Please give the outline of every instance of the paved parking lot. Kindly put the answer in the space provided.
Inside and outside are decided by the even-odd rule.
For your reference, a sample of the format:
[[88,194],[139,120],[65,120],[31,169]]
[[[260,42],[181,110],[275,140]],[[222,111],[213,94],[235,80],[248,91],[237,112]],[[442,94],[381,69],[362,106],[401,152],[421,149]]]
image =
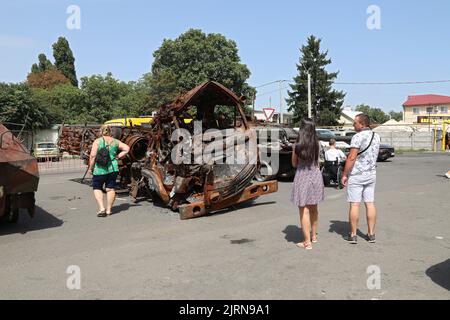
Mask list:
[[[443,175],[450,167],[450,154],[423,154],[403,154],[388,162],[379,164],[376,196],[379,213],[376,244],[369,244],[361,236],[357,245],[351,245],[342,240],[347,231],[347,207],[344,190],[326,188],[326,200],[320,205],[319,241],[310,252],[296,248],[295,243],[301,240],[298,211],[289,201],[291,181],[280,182],[278,192],[220,213],[192,220],[180,221],[177,214],[148,202],[132,203],[126,195],[120,196],[116,203],[116,214],[107,218],[97,218],[95,204],[89,187],[71,180],[82,176],[83,172],[42,174],[37,195],[38,209],[34,220],[22,213],[17,225],[0,224],[0,299],[305,299],[450,299],[450,180]],[[67,268],[72,265],[79,266],[81,273],[81,290],[69,290],[66,285],[68,277]],[[369,289],[367,283],[375,284],[373,270],[380,270],[380,287]],[[366,233],[364,210],[360,220],[361,235]]]

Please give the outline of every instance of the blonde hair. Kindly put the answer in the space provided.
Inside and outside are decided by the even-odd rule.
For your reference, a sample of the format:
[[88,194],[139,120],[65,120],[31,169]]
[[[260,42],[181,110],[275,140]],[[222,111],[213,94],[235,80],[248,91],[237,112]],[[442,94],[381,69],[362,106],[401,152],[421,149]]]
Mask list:
[[102,125],[100,129],[100,132],[102,136],[110,136],[111,134],[111,128],[107,125]]

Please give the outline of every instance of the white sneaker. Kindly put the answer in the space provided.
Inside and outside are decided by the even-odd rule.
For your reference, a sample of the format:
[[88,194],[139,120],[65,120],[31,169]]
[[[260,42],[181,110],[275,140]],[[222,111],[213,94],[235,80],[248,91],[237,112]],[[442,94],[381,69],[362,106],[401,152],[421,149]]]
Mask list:
[[445,175],[446,177],[450,179],[450,172],[447,172]]

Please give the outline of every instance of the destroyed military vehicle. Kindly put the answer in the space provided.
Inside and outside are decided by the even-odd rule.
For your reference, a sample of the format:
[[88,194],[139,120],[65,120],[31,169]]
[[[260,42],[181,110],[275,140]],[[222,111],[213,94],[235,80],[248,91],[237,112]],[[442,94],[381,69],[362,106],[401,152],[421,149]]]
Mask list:
[[27,209],[32,218],[35,212],[35,198],[34,194],[38,189],[39,175],[37,161],[16,137],[13,133],[0,123],[0,214],[0,218],[6,218],[7,221],[14,223],[18,221],[20,208]]

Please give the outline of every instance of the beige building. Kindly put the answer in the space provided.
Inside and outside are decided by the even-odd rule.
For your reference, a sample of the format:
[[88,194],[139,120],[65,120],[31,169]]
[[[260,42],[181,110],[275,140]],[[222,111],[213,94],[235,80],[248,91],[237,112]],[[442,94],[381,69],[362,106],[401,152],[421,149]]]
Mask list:
[[351,107],[344,107],[341,111],[340,119],[338,121],[339,124],[345,128],[346,127],[352,128],[354,120],[357,115],[362,114],[362,112],[352,110]]
[[[273,112],[273,113],[269,120],[267,120],[264,111],[260,110],[255,110],[254,113],[256,120],[274,123],[279,123],[280,121],[279,117],[281,113],[277,112]],[[283,113],[283,123],[289,125],[293,124],[293,114],[291,113]]]
[[450,123],[450,96],[428,94],[426,95],[419,95],[409,96],[407,100],[403,105],[403,119],[405,123],[413,124],[414,123],[441,123],[443,122]]

